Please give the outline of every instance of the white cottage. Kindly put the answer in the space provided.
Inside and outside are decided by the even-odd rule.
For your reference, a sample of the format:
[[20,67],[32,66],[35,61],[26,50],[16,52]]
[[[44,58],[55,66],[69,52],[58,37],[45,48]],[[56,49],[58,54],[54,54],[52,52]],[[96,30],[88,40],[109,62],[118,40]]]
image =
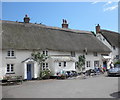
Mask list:
[[[107,55],[103,56],[104,62],[104,66],[108,67],[108,70],[110,66],[109,65],[111,62],[115,62],[119,60],[120,60],[120,34],[117,32],[115,32],[107,30],[101,29],[99,23],[96,27],[96,37],[109,48],[110,48],[111,52],[112,51],[109,56]],[[106,66],[106,62],[109,64],[107,65]]]
[[72,70],[77,71],[75,64],[78,60],[79,55],[85,55],[86,61],[85,66],[86,70],[88,69],[92,69],[96,66],[98,66],[103,65],[102,56],[103,54],[108,55],[111,51],[111,50],[96,38],[91,32],[78,30],[73,30],[68,28],[67,20],[63,20],[62,28],[52,27],[46,26],[41,24],[37,24],[29,23],[30,19],[27,15],[26,15],[23,22],[6,21],[2,21],[2,55],[2,65],[0,66],[2,70],[2,76],[9,75],[20,75],[24,77],[24,79],[31,80],[31,79],[35,79],[39,77],[40,69],[37,62],[32,59],[30,54],[34,51],[38,51],[44,54],[49,57],[46,61],[42,66],[43,70],[48,69],[48,68],[53,72],[53,76],[55,76],[58,71],[64,70],[69,71],[67,70]]

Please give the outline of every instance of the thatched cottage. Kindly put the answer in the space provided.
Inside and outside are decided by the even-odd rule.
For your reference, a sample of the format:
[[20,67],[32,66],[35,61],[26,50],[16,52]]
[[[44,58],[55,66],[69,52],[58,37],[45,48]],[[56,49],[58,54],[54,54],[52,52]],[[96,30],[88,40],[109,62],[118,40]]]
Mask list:
[[[117,32],[112,31],[108,30],[101,29],[99,23],[96,27],[96,37],[103,43],[108,47],[109,47],[112,52],[110,53],[109,57],[111,61],[111,62],[115,62],[119,60],[120,60],[120,34]],[[108,62],[106,60],[105,59],[104,63]]]
[[43,53],[49,57],[43,65],[42,68],[45,69],[49,68],[54,74],[52,75],[56,76],[57,71],[66,70],[77,70],[75,64],[78,60],[78,56],[83,55],[85,55],[86,60],[85,65],[86,70],[88,69],[92,69],[96,66],[104,65],[103,64],[103,62],[102,57],[108,55],[111,51],[108,47],[98,40],[91,32],[87,31],[76,30],[70,29],[68,27],[67,21],[63,19],[62,28],[55,27],[51,27],[40,24],[34,24],[29,22],[30,18],[27,16],[25,16],[24,21],[24,22],[4,21],[2,21],[2,76],[7,75],[5,74],[22,75],[25,79],[32,80],[30,79],[39,77],[40,68],[39,67],[37,62],[32,59],[31,58],[31,53],[34,51],[39,51]]

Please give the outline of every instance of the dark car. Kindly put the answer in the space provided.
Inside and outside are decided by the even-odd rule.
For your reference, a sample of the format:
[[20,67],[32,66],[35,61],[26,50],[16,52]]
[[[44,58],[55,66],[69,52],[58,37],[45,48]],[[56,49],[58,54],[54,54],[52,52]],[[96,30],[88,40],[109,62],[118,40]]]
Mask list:
[[108,71],[108,76],[120,76],[120,64],[116,64],[114,68],[110,68]]

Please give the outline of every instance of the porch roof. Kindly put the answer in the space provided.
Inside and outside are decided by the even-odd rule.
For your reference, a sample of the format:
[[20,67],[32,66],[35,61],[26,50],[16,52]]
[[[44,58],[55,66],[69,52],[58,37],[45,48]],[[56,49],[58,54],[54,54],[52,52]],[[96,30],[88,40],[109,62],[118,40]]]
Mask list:
[[111,59],[111,57],[109,56],[102,56],[103,59]]
[[34,62],[36,61],[32,58],[28,58],[24,60],[23,59],[22,63],[27,62]]
[[56,62],[65,62],[63,61],[70,62],[75,62],[76,61],[75,58],[71,57],[52,57],[52,59]]

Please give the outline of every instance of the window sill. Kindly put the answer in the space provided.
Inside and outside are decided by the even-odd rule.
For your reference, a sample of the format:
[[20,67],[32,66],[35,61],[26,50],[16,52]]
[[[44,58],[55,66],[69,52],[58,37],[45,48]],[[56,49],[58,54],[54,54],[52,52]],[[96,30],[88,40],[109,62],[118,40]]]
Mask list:
[[15,74],[15,72],[8,72],[5,74]]
[[6,59],[16,59],[16,57],[6,57]]

